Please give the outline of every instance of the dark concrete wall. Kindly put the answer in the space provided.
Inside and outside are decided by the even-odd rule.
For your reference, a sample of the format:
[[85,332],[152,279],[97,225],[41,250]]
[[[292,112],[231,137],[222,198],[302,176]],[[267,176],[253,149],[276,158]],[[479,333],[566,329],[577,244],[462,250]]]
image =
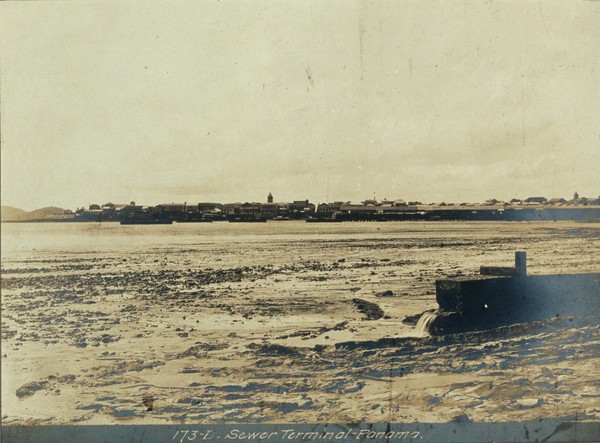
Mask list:
[[[486,278],[471,280],[441,280],[436,282],[436,297],[443,317],[453,318],[455,322],[464,322],[463,330],[489,328],[516,323],[548,319],[554,317],[570,316],[579,317],[600,316],[600,273],[582,274]],[[445,320],[439,319],[438,326]]]

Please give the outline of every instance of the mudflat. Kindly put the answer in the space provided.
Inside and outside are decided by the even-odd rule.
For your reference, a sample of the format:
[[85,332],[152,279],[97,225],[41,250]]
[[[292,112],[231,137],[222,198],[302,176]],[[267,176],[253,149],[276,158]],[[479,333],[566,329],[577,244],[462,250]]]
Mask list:
[[459,419],[478,421],[524,421],[548,416],[599,420],[600,327],[596,324],[573,327],[568,318],[437,338],[424,336],[401,320],[435,307],[435,279],[476,275],[481,265],[512,265],[515,250],[527,250],[529,274],[600,272],[600,224],[586,223],[455,222],[309,223],[288,221],[256,224],[201,223],[160,226],[122,226],[115,223],[2,224],[2,424],[312,423],[323,422],[446,422]]

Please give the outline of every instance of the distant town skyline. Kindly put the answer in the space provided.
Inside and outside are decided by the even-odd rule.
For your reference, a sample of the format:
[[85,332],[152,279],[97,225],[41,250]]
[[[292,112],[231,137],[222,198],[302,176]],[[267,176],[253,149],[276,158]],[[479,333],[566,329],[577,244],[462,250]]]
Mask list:
[[548,197],[544,195],[516,196],[509,198],[498,198],[492,197],[476,201],[465,201],[453,199],[437,201],[429,201],[414,199],[406,199],[398,197],[394,198],[372,196],[354,200],[348,199],[341,199],[325,201],[317,201],[297,196],[292,199],[277,199],[271,191],[264,195],[262,199],[252,199],[248,200],[236,199],[224,201],[212,200],[184,201],[164,201],[151,203],[133,200],[126,202],[117,202],[110,200],[102,203],[98,202],[93,202],[88,205],[94,205],[101,206],[104,204],[129,204],[133,203],[145,205],[168,205],[172,204],[179,205],[184,204],[189,206],[193,206],[202,203],[233,204],[254,203],[288,203],[302,201],[310,202],[314,204],[339,202],[350,203],[374,203],[378,204],[382,203],[405,202],[403,203],[416,202],[419,204],[433,204],[437,203],[452,204],[468,203],[471,204],[481,204],[492,201],[496,201],[499,203],[507,203],[511,201],[522,201],[544,199],[550,201],[554,199],[567,201],[586,200],[600,200],[600,194],[593,196],[580,195],[576,190],[571,196],[556,196]]
[[600,194],[595,195],[582,195],[576,191],[571,196],[553,196],[549,197],[545,195],[515,196],[510,198],[498,198],[492,197],[474,201],[451,199],[436,201],[430,201],[415,199],[393,198],[372,196],[354,200],[348,199],[342,199],[317,201],[297,196],[292,199],[278,199],[270,192],[264,195],[262,199],[250,199],[246,200],[240,199],[222,200],[186,200],[176,201],[172,200],[158,201],[142,201],[136,200],[120,201],[113,199],[101,201],[91,201],[85,204],[80,204],[72,207],[52,205],[47,204],[33,209],[10,205],[2,205],[30,211],[50,207],[59,207],[66,210],[86,209],[94,207],[100,208],[107,204],[112,205],[128,206],[133,204],[147,207],[171,205],[185,205],[192,207],[202,204],[213,203],[218,205],[249,204],[282,204],[307,201],[315,205],[330,203],[368,204],[373,203],[377,205],[395,203],[426,205],[440,204],[445,205],[478,205],[520,202],[526,203],[530,201],[540,203],[544,200],[553,205],[571,202],[579,202],[579,204],[589,204],[598,205],[600,200]]
[[383,2],[337,1],[278,2],[251,0],[244,2],[2,2],[0,31],[1,191],[2,204],[31,210],[47,206],[74,208],[93,203],[231,202],[263,201],[270,190],[278,202],[309,198],[311,202],[359,201],[374,197],[432,202],[477,202],[536,196],[570,198],[576,190],[582,196],[598,198],[600,153],[600,60],[596,54],[600,39],[600,2],[429,1]]

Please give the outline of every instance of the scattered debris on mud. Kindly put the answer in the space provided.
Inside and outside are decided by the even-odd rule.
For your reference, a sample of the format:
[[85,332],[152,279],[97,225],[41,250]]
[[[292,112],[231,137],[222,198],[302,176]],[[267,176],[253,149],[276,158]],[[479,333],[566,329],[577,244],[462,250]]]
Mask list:
[[[433,338],[414,336],[419,314],[435,308],[435,279],[458,275],[474,275],[481,265],[500,264],[517,249],[531,250],[531,273],[598,271],[599,226],[586,224],[546,224],[442,223],[434,226],[415,223],[340,224],[335,226],[289,222],[278,237],[266,232],[240,235],[234,226],[188,226],[170,237],[122,237],[120,226],[98,225],[93,236],[81,232],[77,250],[56,247],[57,232],[53,242],[43,243],[45,236],[32,237],[28,249],[19,244],[27,238],[17,232],[28,227],[13,225],[16,248],[2,248],[2,382],[3,424],[85,424],[201,422],[206,423],[287,423],[413,421],[429,422],[534,420],[540,417],[574,417],[599,420],[597,370],[599,359],[600,327],[592,325],[574,327],[567,318],[491,331]],[[200,229],[222,229],[215,238],[201,233]],[[251,229],[276,229],[268,225]],[[58,226],[39,226],[50,231]],[[72,229],[93,229],[74,225]]]

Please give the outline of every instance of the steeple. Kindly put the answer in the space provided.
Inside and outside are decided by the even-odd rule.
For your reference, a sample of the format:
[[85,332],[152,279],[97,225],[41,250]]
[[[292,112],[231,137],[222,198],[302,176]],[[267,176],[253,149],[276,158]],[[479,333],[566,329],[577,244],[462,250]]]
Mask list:
[[268,203],[273,203],[273,197],[271,193],[269,192],[267,200]]

